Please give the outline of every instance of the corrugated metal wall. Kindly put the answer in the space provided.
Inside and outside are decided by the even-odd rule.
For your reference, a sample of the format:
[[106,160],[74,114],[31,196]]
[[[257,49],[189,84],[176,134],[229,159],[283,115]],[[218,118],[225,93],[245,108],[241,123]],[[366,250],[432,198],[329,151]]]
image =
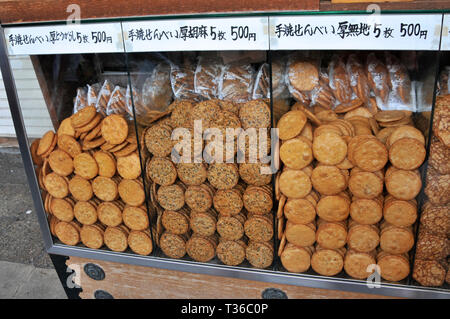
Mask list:
[[[10,57],[11,64],[15,80],[25,125],[26,130],[29,137],[41,137],[46,131],[54,129],[38,82],[30,58],[26,56]],[[15,132],[3,83],[0,72],[0,137],[15,137]]]

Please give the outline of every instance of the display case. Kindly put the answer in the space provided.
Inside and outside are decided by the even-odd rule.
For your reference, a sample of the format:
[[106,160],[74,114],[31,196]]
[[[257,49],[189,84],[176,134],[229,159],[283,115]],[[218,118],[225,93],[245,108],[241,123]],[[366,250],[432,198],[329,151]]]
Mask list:
[[[423,14],[280,14],[150,19],[121,19],[105,22],[84,22],[80,24],[10,25],[2,27],[2,70],[19,143],[46,249],[49,253],[192,273],[333,290],[402,297],[449,298],[448,281],[425,288],[413,275],[416,246],[421,237],[418,222],[425,208],[427,167],[438,74],[445,54],[440,51],[443,13]],[[35,140],[28,138],[22,115],[26,97],[17,95],[7,56],[28,55],[32,60],[54,129]],[[448,232],[443,238],[440,266],[447,275]],[[389,135],[401,128],[396,139],[387,141]],[[449,212],[445,201],[442,215]]]

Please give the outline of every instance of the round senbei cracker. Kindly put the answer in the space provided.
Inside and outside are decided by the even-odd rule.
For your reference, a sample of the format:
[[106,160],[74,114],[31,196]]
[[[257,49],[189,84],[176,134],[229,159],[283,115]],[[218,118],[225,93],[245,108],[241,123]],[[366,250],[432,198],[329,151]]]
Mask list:
[[221,237],[221,239],[228,240],[238,240],[242,238],[244,234],[244,228],[245,216],[235,215],[237,216],[220,216],[218,219],[216,227],[217,227],[217,231]]
[[299,247],[290,243],[288,243],[285,247],[280,256],[281,261],[284,268],[290,272],[299,273],[307,271],[310,268],[311,254],[308,247]]
[[254,214],[247,217],[249,218],[244,222],[244,231],[246,236],[251,240],[259,242],[265,242],[271,240],[273,236],[274,232],[273,227],[272,216],[266,215],[258,215]]
[[372,172],[380,170],[384,167],[388,160],[388,153],[386,149],[385,145],[376,139],[364,139],[356,146],[351,155],[356,165],[357,166],[366,171]]
[[243,207],[242,190],[235,188],[231,189],[223,190],[218,190],[214,195],[213,200],[214,208],[223,216],[230,216],[238,214],[242,209]]
[[177,168],[178,176],[183,183],[187,185],[199,185],[205,182],[207,175],[207,166],[203,163],[178,163]]
[[302,198],[309,194],[312,188],[312,185],[309,177],[304,171],[298,170],[285,170],[280,174],[279,184],[280,190],[286,197],[291,198]]
[[348,185],[350,190],[354,196],[367,199],[372,199],[378,196],[382,193],[384,184],[383,185],[383,180],[373,173],[371,172],[366,172],[362,171],[351,175],[349,179]]
[[140,231],[132,230],[128,236],[128,244],[131,250],[137,254],[146,256],[150,254],[153,250],[153,246],[149,231],[145,232],[144,231]]
[[287,241],[297,246],[301,246],[301,247],[313,245],[316,239],[315,229],[316,229],[314,224],[295,224],[288,220],[286,224],[285,233]]
[[338,195],[332,195],[328,196],[324,196],[318,201],[316,209],[318,216],[326,221],[331,222],[337,222],[345,220],[348,217],[350,208],[350,202],[348,199]]
[[246,258],[253,267],[259,268],[263,269],[268,267],[272,264],[274,251],[272,243],[268,242],[260,242],[250,241],[246,249]]
[[74,168],[73,164],[72,159],[67,153],[63,151],[58,149],[51,152],[48,159],[51,169],[56,173],[62,176],[67,176],[71,174],[73,172]]
[[336,165],[342,162],[345,158],[347,154],[347,144],[343,138],[335,133],[326,132],[314,138],[313,145],[313,149],[314,157],[320,162],[327,165]]
[[255,100],[244,103],[240,108],[239,111],[239,118],[242,126],[245,130],[249,128],[266,128],[270,127],[271,121],[270,107],[262,100]]
[[315,190],[324,195],[333,195],[337,194],[341,192],[347,188],[347,181],[346,177],[342,174],[341,170],[334,166],[319,165],[312,171],[311,180],[313,186]]
[[127,156],[118,157],[117,160],[117,171],[121,177],[128,179],[134,179],[138,178],[141,174],[141,165],[139,155],[135,152]]
[[36,139],[31,143],[30,147],[30,151],[33,163],[38,166],[42,166],[43,162],[43,158],[42,157],[37,155],[37,152],[36,154],[40,141],[40,139]]
[[230,189],[234,187],[238,183],[239,179],[239,173],[237,165],[232,163],[213,163],[208,168],[208,174],[207,178],[210,184],[217,189]]
[[94,178],[98,173],[98,167],[97,163],[93,157],[88,153],[83,153],[76,155],[73,160],[74,168],[74,173],[88,180]]
[[80,110],[76,113],[71,116],[71,122],[72,126],[76,129],[81,127],[87,124],[92,121],[97,114],[95,106],[87,106]]
[[250,185],[261,186],[269,184],[271,182],[272,176],[271,174],[266,174],[262,170],[266,167],[270,173],[269,164],[263,164],[260,162],[255,163],[243,163],[239,164],[239,174],[242,179],[245,182]]
[[39,143],[36,153],[39,156],[43,155],[49,151],[50,150],[55,138],[55,134],[53,131],[49,131],[45,133],[40,140]]
[[321,222],[316,232],[316,242],[322,247],[328,249],[337,249],[342,247],[346,244],[347,236],[347,229],[343,223],[339,223]]
[[78,244],[80,240],[80,236],[79,233],[81,229],[80,228],[78,224],[74,221],[70,222],[70,223],[62,221],[60,221],[54,226],[54,231],[59,240],[64,244],[74,246]]
[[414,138],[400,138],[390,145],[389,152],[389,159],[392,164],[396,167],[400,169],[408,170],[412,170],[417,168],[421,166],[425,159],[426,151],[424,146],[421,142]]
[[78,201],[87,201],[91,199],[93,195],[93,192],[92,187],[90,181],[83,178],[77,175],[75,175],[69,182],[68,184],[70,193],[71,193],[74,198]]
[[47,174],[43,179],[43,181],[45,188],[50,195],[56,198],[63,198],[67,196],[69,192],[68,182],[67,178],[60,176],[54,172]]
[[385,111],[382,111],[375,114],[374,117],[378,122],[391,122],[400,120],[404,118],[405,117],[405,113],[401,111],[395,110],[389,110]]
[[410,268],[409,261],[407,256],[399,255],[395,255],[384,253],[378,256],[377,264],[380,268],[380,274],[383,279],[390,281],[399,281],[404,279],[408,276],[410,272]]
[[366,279],[371,273],[367,271],[369,265],[377,264],[373,254],[368,253],[364,253],[350,250],[346,254],[344,260],[344,269],[347,274],[353,278],[358,279]]
[[143,185],[139,181],[135,180],[124,179],[119,183],[118,188],[119,194],[122,200],[127,204],[131,206],[139,206],[143,204],[145,200],[145,194],[143,189]]
[[201,236],[194,233],[191,237],[186,244],[186,251],[189,256],[196,261],[202,262],[206,262],[214,258],[215,254],[215,249],[217,245],[208,237]]
[[[78,127],[75,129],[77,133],[88,133],[92,130],[102,121],[102,117],[100,113],[97,113],[91,121],[85,125]],[[86,137],[88,134],[85,135],[85,136]]]
[[170,185],[174,183],[177,177],[177,171],[173,163],[169,159],[165,158],[158,157],[154,157],[147,162],[146,169],[146,175],[154,182],[159,185],[165,186]]
[[277,127],[279,131],[278,134],[280,139],[285,140],[293,138],[299,135],[303,129],[307,121],[307,118],[304,112],[300,110],[294,110],[286,113],[282,116],[278,122]]
[[149,226],[149,221],[148,216],[146,210],[141,207],[126,206],[123,211],[122,214],[123,221],[126,226],[132,230],[140,231],[143,230],[147,229]]
[[375,200],[369,199],[357,198],[353,198],[350,207],[350,215],[354,221],[360,224],[375,224],[379,222],[383,216],[382,205]]
[[196,185],[192,185],[187,188],[184,196],[186,203],[192,210],[200,212],[204,212],[211,208],[213,201],[213,191],[207,184],[203,184],[198,186]]
[[104,242],[103,237],[104,231],[100,225],[84,225],[81,229],[80,233],[81,241],[86,247],[94,249],[98,249],[102,247]]
[[186,246],[187,236],[175,234],[168,232],[164,232],[161,236],[159,241],[161,249],[165,255],[171,258],[177,258],[175,259],[182,258],[186,253]]
[[165,125],[153,125],[146,130],[144,137],[145,144],[149,152],[155,156],[164,157],[170,154],[172,150],[173,144],[171,137],[172,132],[170,127]]
[[288,199],[285,204],[283,209],[284,215],[287,219],[294,223],[299,224],[307,224],[312,222],[315,220],[316,214],[315,206],[311,202],[306,199]]
[[73,208],[72,204],[64,199],[56,198],[52,198],[50,202],[50,210],[53,215],[60,220],[65,222],[69,222],[73,220],[74,216]]
[[128,135],[128,125],[125,119],[121,115],[113,114],[107,117],[103,120],[101,130],[103,138],[110,144],[119,144],[123,143],[126,139]]
[[379,233],[377,228],[372,225],[366,225],[356,224],[348,230],[347,244],[349,248],[355,250],[359,252],[370,252],[374,250],[378,246],[379,242]]
[[343,256],[338,250],[328,249],[319,249],[313,254],[311,258],[311,266],[314,271],[321,275],[326,276],[332,276],[336,275],[342,271],[344,265]]
[[392,169],[392,167],[387,171],[386,176],[385,183],[388,193],[398,199],[405,200],[410,200],[415,198],[418,194],[422,186],[422,182],[420,176],[417,171],[412,171],[396,169]]
[[314,159],[312,149],[312,145],[308,140],[301,138],[294,138],[284,142],[281,146],[279,152],[281,161],[288,167],[294,169],[301,169],[309,165],[312,161]]
[[93,156],[98,166],[98,175],[101,176],[108,177],[110,178],[114,176],[116,172],[116,161],[112,155],[108,152],[100,150],[100,151],[95,152]]
[[162,225],[170,233],[179,235],[184,234],[189,230],[189,215],[187,210],[182,209],[178,211],[173,211],[167,210],[163,212],[160,219]]
[[122,222],[122,211],[119,206],[112,202],[102,202],[97,208],[98,219],[104,224],[112,227],[119,226]]
[[422,132],[416,128],[410,125],[403,125],[401,126],[391,129],[392,132],[387,139],[387,143],[386,144],[388,148],[394,143],[398,140],[404,138],[411,138],[415,139],[421,143],[421,144],[425,145],[425,140],[424,136]]
[[122,252],[126,250],[128,246],[128,233],[129,233],[125,226],[121,226],[123,227],[107,227],[104,233],[104,241],[107,247],[113,251]]
[[64,135],[58,135],[57,142],[58,148],[59,148],[67,153],[73,158],[82,152],[82,148],[80,144],[77,142],[75,138],[69,135],[68,135],[62,134]]
[[112,201],[116,199],[118,194],[118,190],[117,183],[113,180],[110,178],[101,176],[97,176],[92,182],[92,188],[94,193],[100,200],[105,201]]
[[245,253],[246,245],[244,241],[240,240],[232,241],[234,240],[221,240],[217,247],[217,257],[226,265],[232,266],[236,266],[242,263],[245,259]]
[[384,251],[388,253],[397,254],[402,254],[407,252],[413,248],[414,242],[414,236],[411,230],[402,227],[388,226],[387,228],[382,230],[380,238],[380,248]]
[[75,218],[82,224],[85,225],[90,225],[94,224],[97,220],[97,210],[95,206],[91,202],[87,201],[79,201],[77,202],[76,202],[73,209]]
[[162,208],[175,211],[178,210],[184,206],[185,202],[184,189],[181,185],[177,184],[174,184],[166,186],[160,186],[157,192],[157,199]]
[[257,214],[265,214],[270,212],[273,206],[272,193],[272,189],[268,187],[248,186],[243,195],[243,202],[246,209],[249,212]]
[[57,131],[57,135],[59,136],[64,134],[67,135],[74,137],[75,137],[75,130],[71,123],[71,119],[70,117],[65,119],[60,123],[60,125]]
[[[391,224],[395,226],[402,227],[407,227],[413,225],[417,218],[417,205],[416,205],[410,201],[398,200],[392,197],[392,200],[386,201],[383,208],[383,214],[384,220]],[[424,216],[424,214],[421,215]]]

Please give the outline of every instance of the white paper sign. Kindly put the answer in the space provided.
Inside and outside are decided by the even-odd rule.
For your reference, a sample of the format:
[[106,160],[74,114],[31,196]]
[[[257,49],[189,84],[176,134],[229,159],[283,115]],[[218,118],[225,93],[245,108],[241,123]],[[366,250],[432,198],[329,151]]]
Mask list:
[[225,50],[269,50],[268,27],[268,17],[248,17],[246,18],[224,18],[169,20],[139,21],[137,22],[123,22],[123,28],[126,52],[170,51],[197,50],[202,51]]
[[59,54],[80,53],[98,53],[123,52],[123,43],[120,23],[99,23],[97,24],[70,24],[46,26],[20,27],[5,28],[5,36],[7,43],[9,55]]
[[441,50],[446,51],[450,51],[450,15],[446,14],[445,13],[444,17],[442,29],[442,35],[441,46]]
[[339,49],[362,50],[438,50],[439,46],[442,15],[436,14],[367,14],[362,15],[325,15],[305,16],[307,15],[270,17],[270,49],[275,50],[294,50],[301,49],[318,50],[322,49],[327,50]]

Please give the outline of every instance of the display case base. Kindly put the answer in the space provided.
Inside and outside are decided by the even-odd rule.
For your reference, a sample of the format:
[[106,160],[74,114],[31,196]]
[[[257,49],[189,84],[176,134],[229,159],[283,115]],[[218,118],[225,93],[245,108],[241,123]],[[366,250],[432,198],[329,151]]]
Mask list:
[[378,295],[354,293],[341,291],[276,284],[223,277],[190,273],[154,268],[138,266],[74,257],[70,257],[66,262],[68,267],[76,271],[75,282],[82,287],[82,291],[79,296],[83,299],[96,299],[113,298],[117,299],[134,298],[153,298],[170,299],[174,298],[187,299],[244,299],[277,298],[300,299],[324,299],[337,298],[341,299],[360,298],[393,298]]

